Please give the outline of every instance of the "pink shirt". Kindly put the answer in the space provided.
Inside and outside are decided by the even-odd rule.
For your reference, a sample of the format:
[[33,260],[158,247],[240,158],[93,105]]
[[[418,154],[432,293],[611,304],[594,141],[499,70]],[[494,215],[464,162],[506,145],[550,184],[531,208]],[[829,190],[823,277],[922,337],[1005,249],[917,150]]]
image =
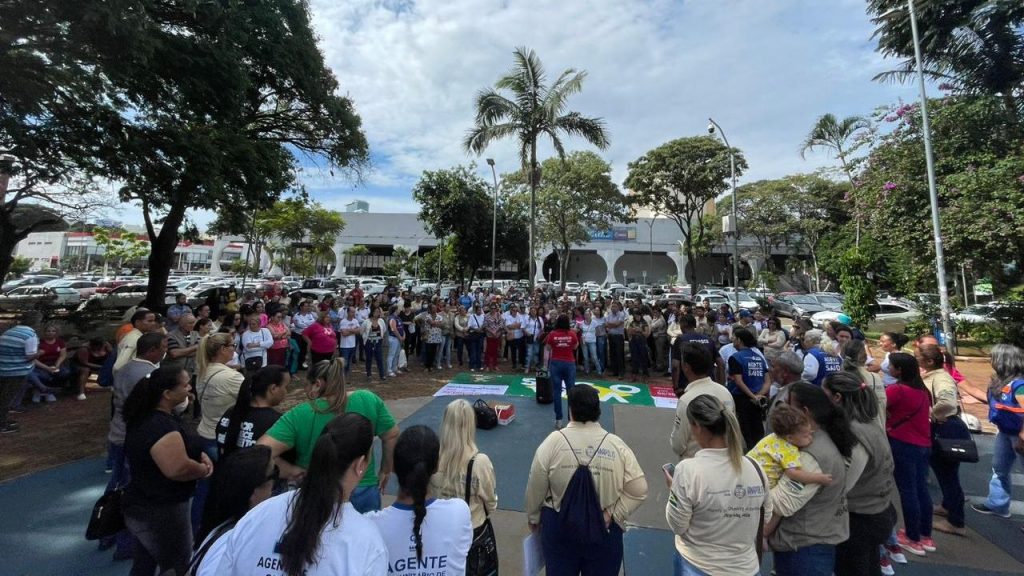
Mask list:
[[332,353],[337,345],[333,328],[319,323],[314,323],[309,326],[303,331],[302,335],[308,338],[311,342],[310,347],[313,352],[320,354]]
[[887,404],[887,433],[890,438],[921,447],[930,447],[932,443],[930,421],[931,400],[929,393],[925,390],[919,390],[901,383],[897,383],[886,388]]

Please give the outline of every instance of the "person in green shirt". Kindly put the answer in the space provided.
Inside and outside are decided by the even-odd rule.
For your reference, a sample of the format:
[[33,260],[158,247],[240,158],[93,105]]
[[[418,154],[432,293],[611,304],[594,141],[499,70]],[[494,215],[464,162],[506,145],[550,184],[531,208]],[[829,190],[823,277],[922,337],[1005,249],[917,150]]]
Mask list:
[[[382,492],[392,471],[393,452],[400,430],[381,397],[368,390],[347,391],[344,373],[344,361],[340,358],[317,362],[310,370],[306,391],[309,401],[300,404],[285,413],[257,442],[270,447],[283,477],[296,484],[304,477],[316,442],[325,426],[336,417],[345,413],[355,413],[365,417],[373,424],[373,433],[382,440],[383,452],[379,470],[375,472],[374,457],[372,453],[369,467],[349,501],[361,513],[380,509]],[[295,448],[295,465],[282,459],[281,455]]]

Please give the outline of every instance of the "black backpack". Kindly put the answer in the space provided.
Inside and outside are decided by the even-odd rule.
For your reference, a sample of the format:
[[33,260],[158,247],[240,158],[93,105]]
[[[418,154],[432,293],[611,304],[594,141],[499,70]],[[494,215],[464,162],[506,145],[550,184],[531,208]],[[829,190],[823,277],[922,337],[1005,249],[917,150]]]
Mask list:
[[567,541],[573,541],[585,544],[600,544],[608,534],[593,477],[589,467],[608,434],[604,436],[586,465],[580,461],[564,433],[560,431],[577,461],[577,468],[570,480],[562,497],[558,516],[562,535],[567,537]]

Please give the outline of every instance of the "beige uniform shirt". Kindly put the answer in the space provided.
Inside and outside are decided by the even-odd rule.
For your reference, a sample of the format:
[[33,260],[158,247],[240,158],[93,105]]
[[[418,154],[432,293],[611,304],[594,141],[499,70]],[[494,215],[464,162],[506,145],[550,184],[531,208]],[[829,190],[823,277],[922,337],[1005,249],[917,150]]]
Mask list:
[[[483,524],[489,514],[493,514],[497,507],[498,498],[496,494],[496,479],[493,465],[488,456],[482,453],[476,453],[473,464],[469,504],[473,528],[477,528]],[[457,489],[443,486],[443,481],[439,473],[435,473],[432,477],[430,483],[431,494],[438,498],[465,500],[466,465],[462,467]]]
[[244,377],[240,372],[223,364],[211,363],[202,377],[197,383],[196,397],[200,403],[202,416],[196,432],[204,439],[212,440],[216,438],[216,426],[225,412],[235,405]]
[[596,422],[579,423],[571,421],[564,430],[551,433],[537,449],[532,463],[526,491],[526,510],[529,524],[539,524],[542,505],[559,511],[562,497],[577,467],[577,457],[582,464],[587,464],[600,443],[600,447],[590,464],[590,469],[594,480],[602,510],[610,512],[615,523],[622,527],[632,512],[642,504],[648,492],[645,476],[632,451],[618,436],[608,433]]
[[958,411],[958,390],[955,380],[942,368],[927,372],[922,375],[922,380],[930,392],[933,399],[933,404],[930,414],[932,421],[940,423],[944,422],[950,417],[955,415]]
[[706,377],[689,383],[684,394],[678,399],[676,415],[672,431],[670,435],[670,444],[674,452],[682,459],[692,458],[700,448],[695,439],[691,437],[690,426],[686,413],[688,405],[697,397],[703,395],[711,395],[719,399],[729,411],[735,414],[735,401],[726,387]]
[[138,340],[142,336],[142,332],[136,328],[134,328],[124,336],[117,345],[117,357],[112,371],[118,371],[135,357],[136,348]]

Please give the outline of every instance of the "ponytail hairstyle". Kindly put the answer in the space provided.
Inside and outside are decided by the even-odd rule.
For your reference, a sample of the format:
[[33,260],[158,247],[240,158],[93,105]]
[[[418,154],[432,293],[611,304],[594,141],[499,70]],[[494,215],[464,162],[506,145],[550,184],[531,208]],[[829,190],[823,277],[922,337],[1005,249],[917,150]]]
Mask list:
[[853,448],[858,442],[851,428],[850,419],[846,411],[835,405],[828,397],[825,391],[810,383],[799,381],[789,385],[790,403],[798,408],[806,408],[817,426],[826,432],[839,452],[846,458],[851,458]]
[[252,493],[269,480],[267,470],[271,463],[272,455],[270,448],[263,445],[255,445],[224,454],[218,461],[212,479],[210,492],[203,511],[200,529],[195,540],[195,547],[198,549],[210,533],[221,524],[228,520],[236,522],[249,510]]
[[288,521],[278,548],[284,573],[288,576],[302,576],[307,565],[316,563],[320,547],[320,537],[328,522],[333,520],[335,527],[341,522],[341,504],[347,500],[349,495],[342,493],[342,479],[355,461],[362,457],[368,457],[373,441],[373,429],[369,419],[354,413],[346,413],[331,420],[323,430],[314,447],[307,472],[302,484],[288,510]]
[[866,383],[862,381],[859,374],[845,369],[842,372],[831,374],[824,379],[822,387],[826,392],[839,396],[839,405],[844,409],[851,420],[866,423],[874,421],[879,414],[878,399],[873,391]]
[[918,350],[922,358],[926,360],[935,367],[930,370],[940,369],[944,369],[945,358],[944,354],[938,345],[928,343],[918,346]]
[[931,399],[931,392],[924,383],[920,373],[920,366],[914,355],[903,353],[893,353],[889,355],[890,369],[895,368],[899,371],[899,383],[903,384],[915,389],[922,390],[928,393]]
[[730,464],[737,473],[742,472],[742,466],[744,443],[740,430],[739,424],[733,412],[729,411],[721,401],[713,396],[704,394],[697,397],[691,401],[687,408],[687,418],[691,425],[699,425],[715,436],[725,438]]
[[227,454],[237,449],[237,442],[242,422],[246,420],[251,410],[251,404],[254,398],[266,398],[271,386],[276,386],[286,385],[286,378],[290,376],[285,366],[269,365],[259,369],[245,378],[239,390],[225,438],[223,452]]
[[426,498],[431,476],[438,470],[440,444],[437,435],[429,427],[417,425],[403,431],[399,437],[394,449],[394,470],[399,482],[399,493],[413,498],[414,516],[413,531],[417,560],[422,561],[423,549],[421,527],[426,515]]
[[857,340],[849,340],[839,351],[842,358],[842,370],[856,374],[859,373],[859,369],[865,366],[867,358],[864,342]]
[[197,383],[204,380],[206,371],[210,363],[212,363],[221,349],[230,345],[233,347],[234,341],[230,334],[218,332],[219,333],[209,334],[200,339],[199,346],[196,357],[196,363]]
[[331,360],[323,360],[317,363],[309,370],[308,383],[312,384],[318,381],[322,382],[318,398],[323,396],[328,402],[327,409],[320,410],[316,404],[316,398],[310,400],[316,413],[326,413],[341,414],[345,412],[348,397],[344,369],[344,359],[340,356]]
[[893,342],[897,349],[897,350],[901,350],[909,341],[909,337],[903,333],[890,332],[886,332],[882,334],[889,338]]
[[445,410],[441,427],[440,452],[438,471],[440,490],[438,497],[459,497],[464,489],[464,475],[468,462],[479,452],[475,440],[476,419],[474,410],[466,399],[457,399],[450,403]]
[[122,416],[125,422],[127,430],[131,430],[143,422],[148,415],[157,409],[165,391],[171,390],[178,386],[178,381],[183,369],[178,367],[164,366],[141,378],[136,384],[124,403],[122,410]]

